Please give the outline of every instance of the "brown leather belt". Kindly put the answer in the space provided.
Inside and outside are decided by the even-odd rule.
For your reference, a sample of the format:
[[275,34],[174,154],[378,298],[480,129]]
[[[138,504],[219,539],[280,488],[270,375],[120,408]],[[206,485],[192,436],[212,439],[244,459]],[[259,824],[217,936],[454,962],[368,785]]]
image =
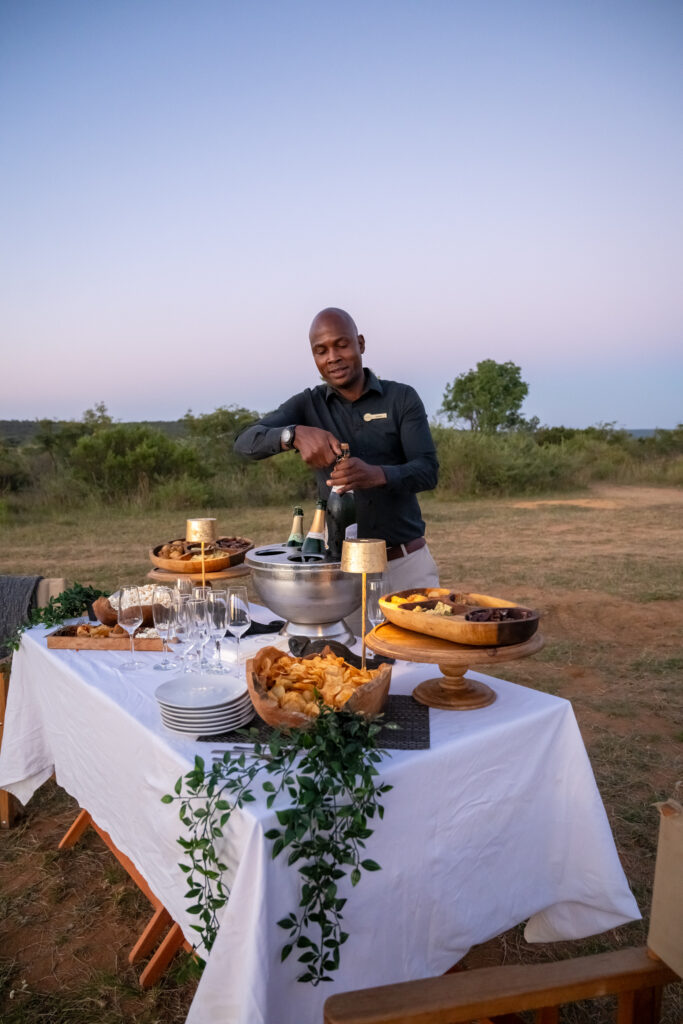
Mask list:
[[391,547],[387,547],[387,561],[391,561],[407,555],[424,547],[426,543],[426,538],[422,536],[411,541],[405,544],[396,545]]

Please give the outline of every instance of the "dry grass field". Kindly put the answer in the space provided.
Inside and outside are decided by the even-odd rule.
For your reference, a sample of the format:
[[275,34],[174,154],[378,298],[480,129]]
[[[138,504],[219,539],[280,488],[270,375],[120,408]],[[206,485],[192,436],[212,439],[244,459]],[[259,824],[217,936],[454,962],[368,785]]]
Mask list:
[[[430,544],[445,583],[508,597],[541,609],[546,647],[537,657],[501,667],[504,677],[572,700],[622,860],[645,920],[582,942],[533,947],[523,941],[521,926],[470,952],[465,966],[546,960],[645,942],[658,822],[654,801],[667,797],[683,774],[683,490],[604,487],[573,498],[533,501],[507,500],[460,503],[424,500]],[[180,958],[157,989],[141,994],[125,958],[148,914],[148,907],[97,837],[90,834],[71,851],[59,854],[55,845],[76,813],[72,799],[49,783],[30,802],[24,822],[10,833],[0,833],[0,1019],[7,1024],[113,1022],[181,1024],[194,989],[187,961]],[[113,510],[105,519],[66,514],[42,522],[4,525],[0,573],[38,572],[113,589],[121,582],[142,582],[148,569],[147,548],[183,531],[182,513],[133,515]],[[237,532],[263,542],[284,536],[289,525],[290,508],[259,510],[213,509],[223,532]],[[679,986],[668,993],[663,1021],[673,1024],[683,1021],[683,1000]],[[566,1020],[606,1022],[606,1007],[575,1008]]]

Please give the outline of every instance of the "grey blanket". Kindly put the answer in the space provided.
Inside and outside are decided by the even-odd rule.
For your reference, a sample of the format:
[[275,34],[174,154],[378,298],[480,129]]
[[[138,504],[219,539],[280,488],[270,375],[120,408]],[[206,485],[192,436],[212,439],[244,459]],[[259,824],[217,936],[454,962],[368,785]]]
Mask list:
[[11,651],[6,642],[17,628],[28,620],[29,614],[38,584],[43,576],[13,576],[0,576],[0,658],[7,657]]

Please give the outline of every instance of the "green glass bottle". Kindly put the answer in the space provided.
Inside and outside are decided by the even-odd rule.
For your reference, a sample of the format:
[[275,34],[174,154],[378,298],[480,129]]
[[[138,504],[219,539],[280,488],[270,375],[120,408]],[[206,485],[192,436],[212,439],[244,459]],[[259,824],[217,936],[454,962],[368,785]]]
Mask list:
[[303,510],[299,505],[293,508],[293,517],[291,529],[289,537],[286,543],[286,546],[300,549],[304,543],[303,524]]
[[[327,521],[329,554],[332,561],[341,561],[342,545],[345,538],[347,527],[356,521],[355,495],[352,490],[340,493],[334,486],[328,496],[327,505]],[[342,453],[337,459],[338,464],[351,456],[348,443],[341,443]]]
[[311,527],[307,534],[301,549],[301,553],[304,560],[319,560],[324,559],[326,551],[325,544],[325,517],[327,502],[323,499],[319,499],[316,503],[316,509]]

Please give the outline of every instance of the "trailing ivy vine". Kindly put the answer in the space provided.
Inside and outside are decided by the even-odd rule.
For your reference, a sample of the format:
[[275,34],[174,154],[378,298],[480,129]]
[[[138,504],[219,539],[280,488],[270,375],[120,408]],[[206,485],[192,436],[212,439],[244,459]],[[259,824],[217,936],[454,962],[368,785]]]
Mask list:
[[380,799],[392,786],[378,783],[377,765],[386,752],[376,748],[381,724],[346,711],[332,711],[323,707],[312,728],[284,733],[275,731],[266,743],[254,741],[254,755],[226,753],[208,769],[201,757],[196,757],[194,768],[176,783],[175,793],[162,797],[163,803],[180,802],[180,818],[190,835],[179,839],[186,861],[179,866],[187,876],[189,912],[198,916],[194,928],[201,936],[204,949],[210,950],[218,931],[218,911],[225,906],[230,894],[224,875],[226,867],[217,854],[216,841],[222,838],[233,810],[255,799],[253,786],[258,777],[269,808],[282,793],[288,798],[289,806],[275,811],[278,825],[265,833],[272,844],[272,857],[288,854],[288,865],[297,865],[301,881],[299,905],[276,924],[288,933],[280,955],[283,961],[295,950],[302,968],[297,980],[314,984],[329,980],[340,963],[340,950],[349,935],[341,929],[346,898],[339,895],[339,882],[348,875],[352,886],[358,885],[363,872],[381,869],[375,861],[364,857],[365,842],[374,832],[369,823],[385,814]]

